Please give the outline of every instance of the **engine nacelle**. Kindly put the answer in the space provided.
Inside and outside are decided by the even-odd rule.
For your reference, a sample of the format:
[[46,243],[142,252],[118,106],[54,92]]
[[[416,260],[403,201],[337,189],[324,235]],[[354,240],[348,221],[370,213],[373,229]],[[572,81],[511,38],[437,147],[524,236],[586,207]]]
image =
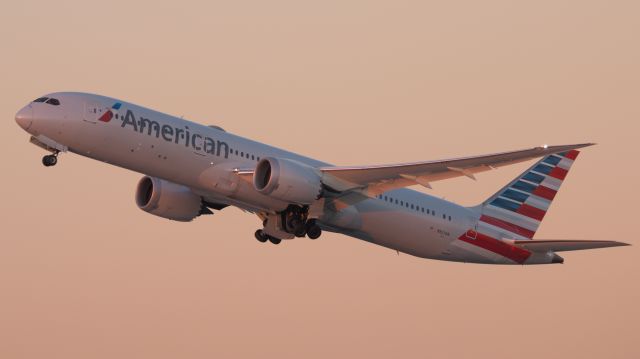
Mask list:
[[195,194],[187,187],[153,177],[145,176],[138,183],[135,197],[138,207],[143,210],[154,215],[173,220],[187,222],[192,220],[201,214],[203,206],[201,197]]
[[257,164],[253,178],[253,184],[256,190],[264,195],[268,195],[280,200],[295,204],[308,205],[320,197],[322,189],[322,184],[320,175],[317,169],[290,159],[268,157],[263,159]]

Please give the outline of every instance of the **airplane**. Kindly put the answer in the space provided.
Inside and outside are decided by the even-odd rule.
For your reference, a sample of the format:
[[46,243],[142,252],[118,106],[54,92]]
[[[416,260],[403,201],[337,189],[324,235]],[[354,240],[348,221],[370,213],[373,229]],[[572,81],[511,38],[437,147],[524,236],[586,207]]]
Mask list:
[[[30,142],[49,152],[41,161],[47,167],[56,165],[60,154],[70,152],[143,174],[136,187],[135,200],[139,208],[153,215],[172,220],[187,222],[232,205],[259,217],[260,225],[255,234],[257,241],[278,244],[283,240],[306,237],[317,240],[324,231],[338,233],[418,257],[447,261],[490,264],[548,264],[565,262],[557,252],[629,245],[618,241],[550,240],[533,238],[581,148],[593,143],[541,147],[477,156],[421,162],[362,166],[336,166],[232,134],[215,125],[206,126],[110,97],[80,92],[56,92],[35,99],[17,112],[14,120],[30,135]],[[538,158],[542,158],[480,205],[466,207],[408,188],[414,186],[430,188],[432,183],[462,176],[475,179],[475,174]]]

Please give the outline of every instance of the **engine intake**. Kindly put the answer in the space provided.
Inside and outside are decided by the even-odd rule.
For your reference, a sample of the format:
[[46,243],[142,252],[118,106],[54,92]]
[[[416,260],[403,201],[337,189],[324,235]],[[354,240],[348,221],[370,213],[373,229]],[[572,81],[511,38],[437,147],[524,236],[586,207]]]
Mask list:
[[253,179],[254,188],[259,192],[290,203],[306,205],[310,204],[321,196],[322,186],[321,177],[318,171],[312,167],[293,160],[278,158],[268,157],[263,159],[257,164]]
[[154,215],[173,220],[187,222],[192,220],[202,214],[203,204],[201,197],[195,194],[187,187],[153,177],[145,176],[138,183],[135,197],[137,206],[143,210]]

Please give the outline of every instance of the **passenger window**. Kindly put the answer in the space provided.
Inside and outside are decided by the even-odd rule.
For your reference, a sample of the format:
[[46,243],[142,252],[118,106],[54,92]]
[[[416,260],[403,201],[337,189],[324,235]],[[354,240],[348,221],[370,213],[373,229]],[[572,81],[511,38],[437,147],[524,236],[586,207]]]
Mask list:
[[251,159],[254,160],[255,160],[255,159],[254,155],[251,155]]

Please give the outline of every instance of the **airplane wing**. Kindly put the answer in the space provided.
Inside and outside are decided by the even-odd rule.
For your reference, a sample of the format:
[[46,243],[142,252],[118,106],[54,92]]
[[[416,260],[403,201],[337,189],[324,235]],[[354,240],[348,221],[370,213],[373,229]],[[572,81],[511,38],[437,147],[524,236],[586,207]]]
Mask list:
[[594,145],[590,143],[581,144],[537,147],[529,149],[469,157],[422,162],[399,164],[351,167],[324,167],[319,169],[323,174],[323,183],[336,192],[352,197],[355,202],[360,200],[356,197],[367,196],[372,197],[390,190],[415,185],[420,185],[431,188],[430,183],[442,180],[463,176],[475,179],[474,174],[548,155]]
[[554,252],[567,251],[591,249],[624,246],[628,246],[628,243],[613,241],[607,241],[599,240],[595,241],[585,240],[516,240],[513,244],[535,252],[547,252],[551,251]]

